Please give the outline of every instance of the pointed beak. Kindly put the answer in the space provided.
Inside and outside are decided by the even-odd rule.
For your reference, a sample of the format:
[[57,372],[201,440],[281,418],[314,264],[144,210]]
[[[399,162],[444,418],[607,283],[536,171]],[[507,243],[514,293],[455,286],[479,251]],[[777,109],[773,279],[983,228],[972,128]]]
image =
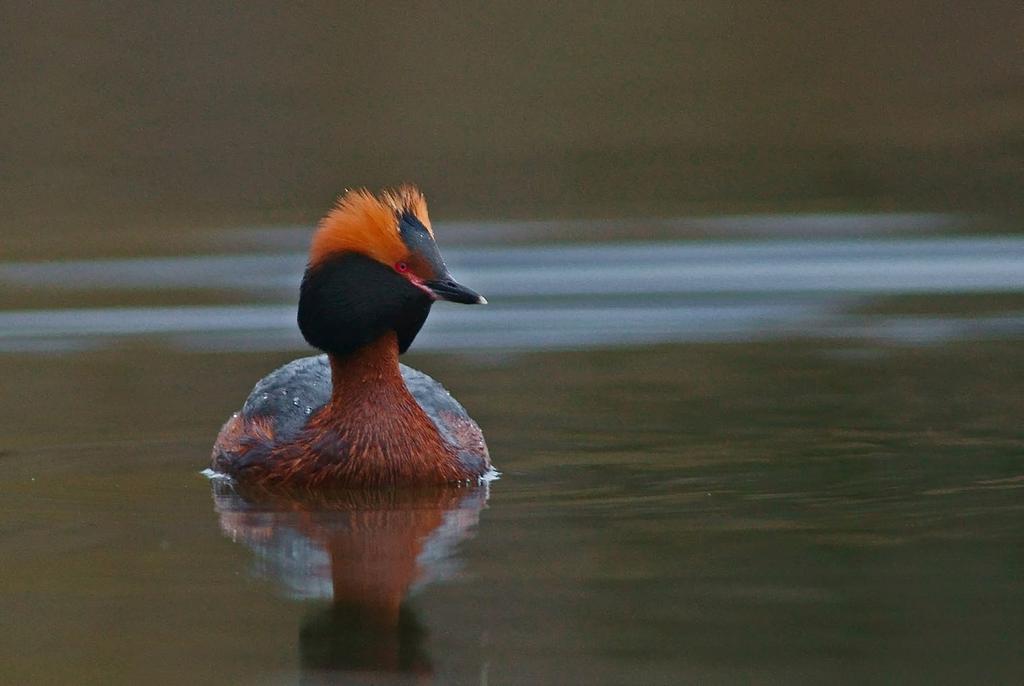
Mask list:
[[487,300],[481,295],[455,281],[449,274],[445,274],[442,278],[424,282],[425,286],[439,299],[462,304],[486,304]]

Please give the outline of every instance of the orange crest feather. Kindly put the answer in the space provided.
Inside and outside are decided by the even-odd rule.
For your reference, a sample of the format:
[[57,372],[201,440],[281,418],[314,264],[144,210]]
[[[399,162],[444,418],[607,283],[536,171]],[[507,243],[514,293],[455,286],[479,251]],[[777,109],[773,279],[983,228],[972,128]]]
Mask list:
[[362,253],[388,266],[407,258],[409,251],[399,234],[398,217],[402,214],[408,212],[416,216],[432,234],[425,198],[419,190],[411,185],[404,185],[396,189],[382,191],[377,197],[365,189],[350,190],[340,197],[334,208],[322,219],[314,235],[310,251],[310,265],[317,265],[331,256],[348,252]]

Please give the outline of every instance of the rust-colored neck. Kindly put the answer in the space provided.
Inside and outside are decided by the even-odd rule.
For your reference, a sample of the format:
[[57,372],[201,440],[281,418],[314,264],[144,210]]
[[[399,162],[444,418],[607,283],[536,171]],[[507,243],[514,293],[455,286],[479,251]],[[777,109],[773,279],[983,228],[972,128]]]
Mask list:
[[364,402],[384,403],[400,401],[404,404],[415,402],[407,390],[399,368],[397,335],[393,332],[388,332],[373,342],[343,357],[329,356],[332,375],[332,402],[335,412],[345,413],[355,406]]
[[399,365],[397,335],[390,331],[374,342],[344,357],[331,357],[333,391],[329,409],[315,421],[318,434],[332,436],[338,444],[329,451],[348,456],[337,463],[334,479],[340,482],[371,484],[382,483],[436,483],[462,480],[468,477],[452,449],[442,437],[436,426],[406,387]]

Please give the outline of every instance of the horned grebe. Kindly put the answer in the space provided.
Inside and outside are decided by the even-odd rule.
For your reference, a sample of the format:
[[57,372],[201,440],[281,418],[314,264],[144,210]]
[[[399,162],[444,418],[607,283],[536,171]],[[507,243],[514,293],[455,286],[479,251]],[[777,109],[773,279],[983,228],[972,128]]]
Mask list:
[[479,479],[492,469],[480,427],[437,381],[398,362],[420,330],[435,299],[467,304],[485,304],[485,298],[453,280],[436,246],[423,194],[409,185],[375,195],[363,190],[348,191],[321,222],[313,238],[308,263],[300,289],[298,325],[306,341],[326,354],[294,360],[259,381],[239,412],[233,415],[220,431],[212,453],[212,468],[239,481],[304,486],[364,486],[444,483]]

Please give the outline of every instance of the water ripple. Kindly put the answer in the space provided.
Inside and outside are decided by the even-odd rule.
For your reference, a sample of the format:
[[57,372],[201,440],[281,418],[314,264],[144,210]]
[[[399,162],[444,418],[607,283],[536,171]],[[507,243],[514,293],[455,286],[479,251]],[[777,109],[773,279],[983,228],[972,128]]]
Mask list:
[[[1024,239],[1016,237],[961,237],[930,239],[632,243],[496,248],[457,248],[446,250],[454,272],[495,303],[486,308],[437,307],[416,345],[422,350],[493,348],[533,349],[642,344],[678,341],[728,341],[800,336],[881,340],[917,344],[977,337],[1015,337],[1024,334],[1024,311],[973,316],[886,316],[857,313],[858,306],[885,295],[1024,292]],[[59,350],[100,346],[122,337],[156,337],[173,346],[189,349],[300,349],[305,347],[296,329],[294,298],[304,261],[303,254],[290,252],[266,255],[229,255],[142,259],[0,264],[0,283],[25,289],[90,290],[229,289],[247,293],[276,292],[282,304],[63,309],[0,312],[0,350]]]

